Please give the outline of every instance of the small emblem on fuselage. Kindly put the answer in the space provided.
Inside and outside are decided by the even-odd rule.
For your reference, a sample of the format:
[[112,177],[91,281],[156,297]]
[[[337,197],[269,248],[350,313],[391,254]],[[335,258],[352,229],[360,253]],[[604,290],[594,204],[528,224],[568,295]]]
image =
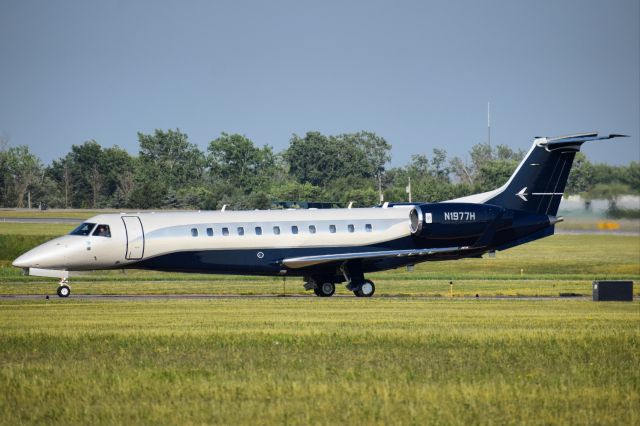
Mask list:
[[262,259],[264,257],[264,253],[260,251],[261,252],[257,252],[257,258]]

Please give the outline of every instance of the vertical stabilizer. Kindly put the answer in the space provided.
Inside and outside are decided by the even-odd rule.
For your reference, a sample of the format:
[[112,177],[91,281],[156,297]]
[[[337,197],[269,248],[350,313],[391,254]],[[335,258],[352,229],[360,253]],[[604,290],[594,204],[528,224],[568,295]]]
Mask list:
[[531,148],[510,178],[502,187],[492,191],[450,201],[490,204],[501,206],[505,208],[555,216],[557,212],[576,153],[580,151],[581,145],[586,141],[608,139],[626,136],[614,134],[599,137],[597,133],[589,133],[555,138],[536,138]]

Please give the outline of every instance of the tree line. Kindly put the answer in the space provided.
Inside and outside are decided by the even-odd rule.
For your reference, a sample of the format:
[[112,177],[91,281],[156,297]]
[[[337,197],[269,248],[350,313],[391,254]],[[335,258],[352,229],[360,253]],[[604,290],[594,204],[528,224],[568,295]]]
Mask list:
[[[515,151],[504,145],[490,146],[482,142],[472,146],[467,158],[448,158],[446,150],[436,148],[429,154],[414,154],[406,166],[390,167],[391,146],[384,138],[367,131],[336,135],[309,132],[302,136],[293,134],[285,151],[276,152],[268,145],[258,146],[244,135],[223,133],[209,143],[205,153],[189,140],[186,133],[176,130],[156,130],[151,134],[138,133],[139,151],[136,157],[118,146],[105,148],[93,139],[73,146],[65,156],[46,165],[26,146],[9,147],[6,139],[0,145],[0,207],[24,207],[44,204],[57,208],[205,209],[218,209],[225,205],[233,209],[269,208],[274,201],[310,201],[369,206],[380,203],[380,193],[385,201],[399,202],[408,201],[407,187],[410,183],[413,201],[435,202],[493,189],[506,181],[524,155],[522,150]],[[590,163],[583,154],[578,154],[566,188],[569,194],[604,195],[640,192],[640,164],[635,161],[624,167]]]

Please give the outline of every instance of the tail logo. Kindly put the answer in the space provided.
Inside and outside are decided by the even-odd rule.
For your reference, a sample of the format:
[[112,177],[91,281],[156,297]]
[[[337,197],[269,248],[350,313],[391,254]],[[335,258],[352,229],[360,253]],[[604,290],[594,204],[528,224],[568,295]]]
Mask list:
[[529,194],[525,191],[527,191],[527,187],[523,187],[518,193],[514,194],[519,197],[524,201],[529,201],[526,197],[530,195],[539,196],[561,196],[565,193],[561,192],[545,192],[533,193]]
[[526,193],[527,187],[523,187],[517,194],[514,194],[521,198],[524,202],[528,201],[526,197],[528,194]]

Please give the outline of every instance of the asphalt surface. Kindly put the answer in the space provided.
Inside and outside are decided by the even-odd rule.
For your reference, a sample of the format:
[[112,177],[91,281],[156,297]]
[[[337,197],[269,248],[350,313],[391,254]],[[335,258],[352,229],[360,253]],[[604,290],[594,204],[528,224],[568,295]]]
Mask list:
[[[190,300],[243,299],[273,299],[292,298],[296,299],[311,298],[317,298],[313,295],[202,295],[194,294],[172,295],[97,295],[73,294],[67,299],[94,300],[127,300],[131,301],[154,300]],[[552,296],[491,296],[487,297],[461,296],[455,296],[453,300],[477,299],[488,300],[557,300],[561,299],[572,300],[590,300],[592,296],[572,296],[568,297]],[[374,298],[383,299],[410,300],[452,300],[447,297],[417,296],[373,296]],[[41,294],[16,294],[14,295],[0,295],[0,300],[39,300],[46,299],[47,295]],[[333,298],[350,298],[359,300],[361,299],[351,295],[334,295]],[[50,299],[61,299],[54,293],[48,295]]]

